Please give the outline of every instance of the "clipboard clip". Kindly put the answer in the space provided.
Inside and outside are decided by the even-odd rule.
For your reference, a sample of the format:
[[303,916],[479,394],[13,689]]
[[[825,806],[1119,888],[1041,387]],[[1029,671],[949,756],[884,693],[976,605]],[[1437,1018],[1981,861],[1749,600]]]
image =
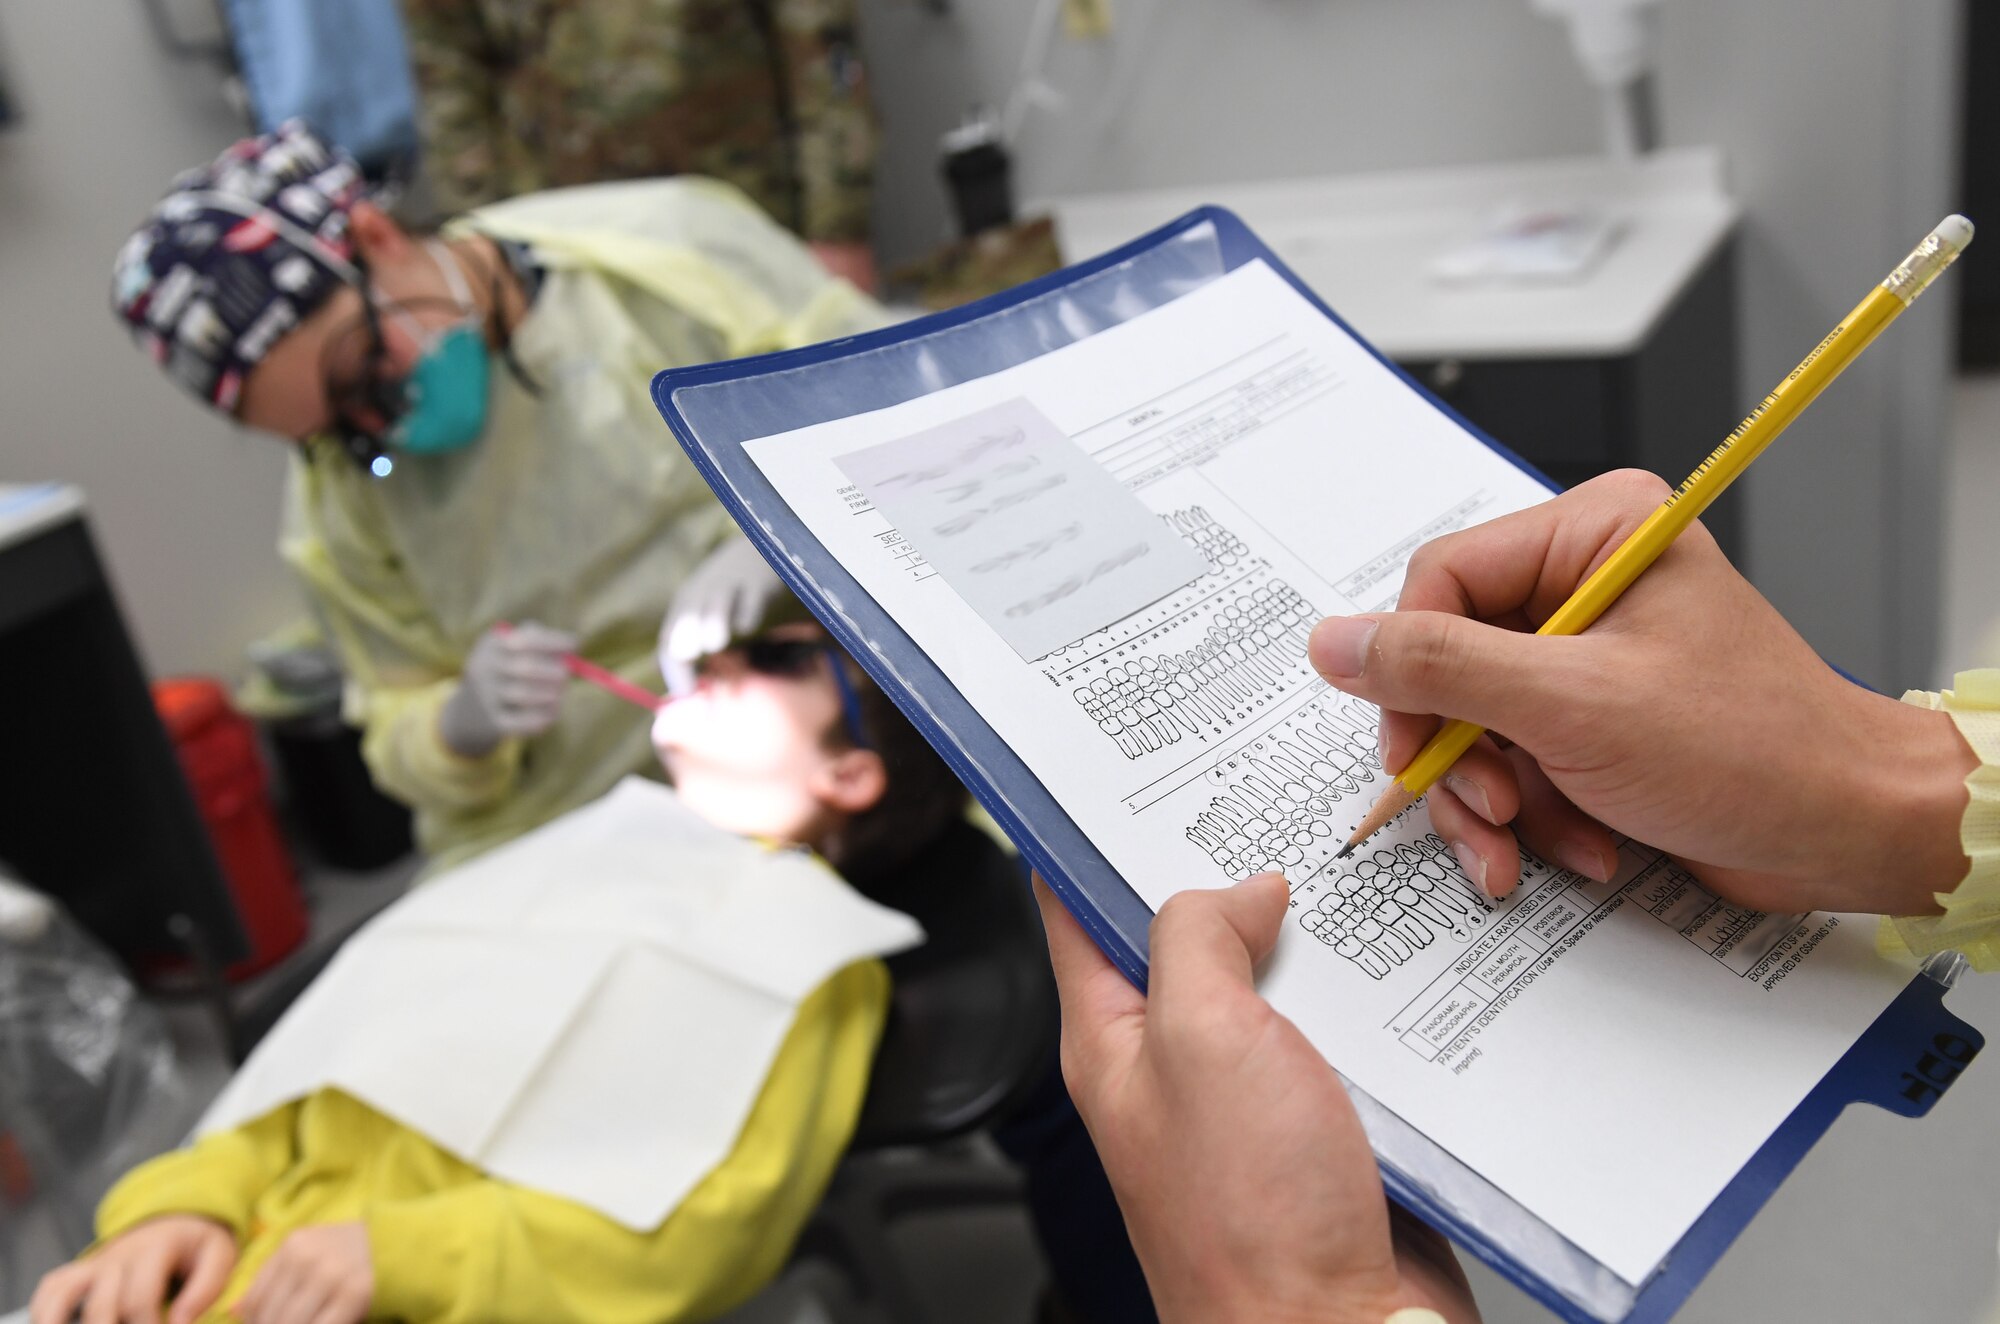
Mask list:
[[[1968,965],[1962,956],[1952,951],[1931,958],[1923,965],[1922,975],[1905,989],[1850,1052],[1855,1078],[1869,1086],[1856,1092],[1856,1101],[1871,1103],[1898,1115],[1914,1118],[1925,1116],[1977,1057],[1986,1043],[1981,1033],[1951,1013],[1943,1004],[1943,996]],[[1859,1060],[1865,1053],[1872,1061],[1866,1066]]]

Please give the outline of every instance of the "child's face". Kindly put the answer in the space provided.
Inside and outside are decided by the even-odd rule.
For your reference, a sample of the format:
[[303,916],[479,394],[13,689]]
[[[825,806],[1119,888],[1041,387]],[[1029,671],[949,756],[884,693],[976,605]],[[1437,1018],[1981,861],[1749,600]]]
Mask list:
[[659,710],[652,729],[653,742],[682,800],[709,821],[733,832],[812,844],[842,817],[868,808],[880,796],[880,783],[864,784],[871,769],[879,776],[880,758],[829,739],[842,723],[842,698],[831,669],[837,655],[827,651],[825,635],[815,624],[797,623],[774,628],[751,646],[730,649],[704,660],[695,690]]

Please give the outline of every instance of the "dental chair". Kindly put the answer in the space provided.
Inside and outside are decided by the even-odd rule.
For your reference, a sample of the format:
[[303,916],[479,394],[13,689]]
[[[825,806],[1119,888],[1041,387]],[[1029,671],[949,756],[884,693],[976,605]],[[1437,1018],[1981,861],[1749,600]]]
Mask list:
[[817,1213],[802,1234],[794,1260],[819,1259],[835,1267],[856,1301],[826,1303],[845,1324],[863,1319],[891,1324],[931,1324],[889,1239],[893,1225],[910,1216],[1020,1205],[1027,1196],[1021,1176],[974,1136],[1002,1121],[1043,1086],[1056,1061],[1059,1019],[1049,959],[1025,865],[976,827],[960,821],[915,859],[885,878],[855,881],[865,896],[917,918],[929,937],[924,946],[888,959],[894,985],[889,1015],[854,1140]]

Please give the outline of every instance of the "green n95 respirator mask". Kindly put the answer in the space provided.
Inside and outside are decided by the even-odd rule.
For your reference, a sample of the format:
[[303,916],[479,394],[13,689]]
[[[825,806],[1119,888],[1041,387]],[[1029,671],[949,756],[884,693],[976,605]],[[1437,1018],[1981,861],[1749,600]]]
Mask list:
[[434,239],[428,246],[466,318],[432,335],[409,374],[404,387],[404,412],[384,437],[390,445],[409,454],[430,455],[460,450],[476,441],[485,429],[489,398],[490,359],[480,318],[457,261]]

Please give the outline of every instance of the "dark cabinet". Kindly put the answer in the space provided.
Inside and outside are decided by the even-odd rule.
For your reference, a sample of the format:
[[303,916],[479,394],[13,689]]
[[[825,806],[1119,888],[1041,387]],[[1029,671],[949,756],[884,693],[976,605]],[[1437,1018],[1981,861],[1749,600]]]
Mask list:
[[[1611,469],[1639,466],[1678,483],[1742,420],[1737,388],[1733,245],[1724,242],[1698,271],[1643,343],[1630,353],[1608,357],[1410,361],[1402,366],[1461,415],[1567,488]],[[1709,509],[1703,521],[1733,559],[1741,566],[1740,492],[1732,490]]]

